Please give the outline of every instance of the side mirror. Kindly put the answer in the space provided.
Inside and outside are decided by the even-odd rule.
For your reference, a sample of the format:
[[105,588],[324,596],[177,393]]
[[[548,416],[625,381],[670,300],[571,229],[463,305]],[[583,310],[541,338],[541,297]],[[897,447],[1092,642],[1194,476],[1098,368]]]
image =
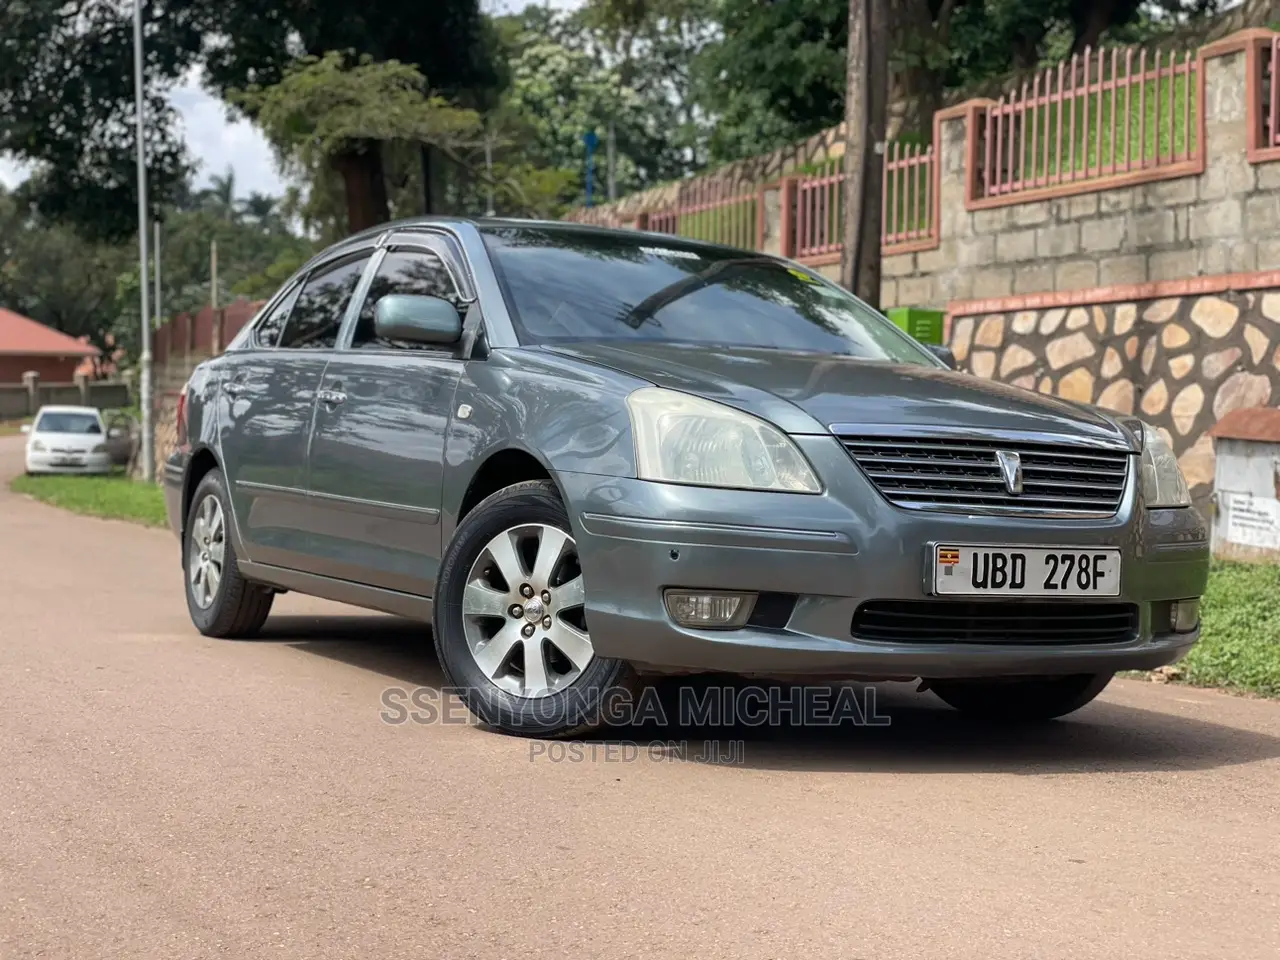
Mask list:
[[445,345],[456,344],[462,336],[462,320],[456,308],[446,300],[432,296],[390,294],[379,299],[376,306],[374,323],[376,335],[381,338],[427,344]]
[[30,424],[22,424],[20,427],[20,432],[23,434],[29,434],[32,428]]
[[949,347],[937,344],[925,344],[926,348],[936,357],[944,363],[949,369],[956,370],[958,365],[952,351]]

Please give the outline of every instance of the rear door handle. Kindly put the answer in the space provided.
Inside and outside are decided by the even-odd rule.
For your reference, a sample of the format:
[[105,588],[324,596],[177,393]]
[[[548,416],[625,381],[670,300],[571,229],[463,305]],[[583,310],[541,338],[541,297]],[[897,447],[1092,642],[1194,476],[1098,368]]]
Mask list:
[[318,397],[323,403],[334,405],[343,403],[346,398],[346,394],[338,391],[328,390],[319,390]]

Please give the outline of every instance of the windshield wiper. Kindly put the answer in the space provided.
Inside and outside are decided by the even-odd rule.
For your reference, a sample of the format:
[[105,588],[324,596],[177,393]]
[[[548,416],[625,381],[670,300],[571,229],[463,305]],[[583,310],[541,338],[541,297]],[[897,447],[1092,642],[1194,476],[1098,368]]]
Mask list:
[[621,316],[621,321],[636,329],[646,322],[651,320],[657,312],[675,301],[722,280],[725,273],[740,266],[775,264],[779,262],[770,258],[759,256],[718,261],[699,273],[692,274],[656,291]]

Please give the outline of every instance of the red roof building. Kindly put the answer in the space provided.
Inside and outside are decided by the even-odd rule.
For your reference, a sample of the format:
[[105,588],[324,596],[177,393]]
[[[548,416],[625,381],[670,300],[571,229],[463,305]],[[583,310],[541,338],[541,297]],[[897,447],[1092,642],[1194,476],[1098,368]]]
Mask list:
[[21,383],[24,372],[33,371],[38,373],[42,381],[54,383],[71,383],[78,366],[86,359],[98,356],[100,351],[95,347],[23,316],[0,307],[0,383],[9,384]]

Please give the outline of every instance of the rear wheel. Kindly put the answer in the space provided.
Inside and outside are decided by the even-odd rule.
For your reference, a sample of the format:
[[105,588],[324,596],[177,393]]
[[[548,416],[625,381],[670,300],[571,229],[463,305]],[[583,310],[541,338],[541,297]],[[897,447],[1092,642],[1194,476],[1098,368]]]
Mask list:
[[967,714],[989,721],[1012,723],[1042,722],[1058,718],[1079,709],[1095,699],[1110,682],[1115,674],[1106,673],[1031,679],[938,681],[931,682],[930,689],[945,703]]
[[202,478],[193,496],[184,531],[184,567],[187,604],[193,623],[203,635],[222,638],[241,638],[253,636],[260,630],[270,611],[274,597],[272,590],[245,580],[240,574],[230,531],[230,508],[221,472],[214,468]]
[[450,685],[480,720],[505,732],[524,736],[563,737],[582,734],[601,723],[610,697],[630,693],[635,673],[625,663],[596,655],[585,615],[585,592],[582,569],[566,512],[551,482],[537,481],[515,485],[490,496],[465,517],[445,553],[436,593],[434,630],[440,663]]

